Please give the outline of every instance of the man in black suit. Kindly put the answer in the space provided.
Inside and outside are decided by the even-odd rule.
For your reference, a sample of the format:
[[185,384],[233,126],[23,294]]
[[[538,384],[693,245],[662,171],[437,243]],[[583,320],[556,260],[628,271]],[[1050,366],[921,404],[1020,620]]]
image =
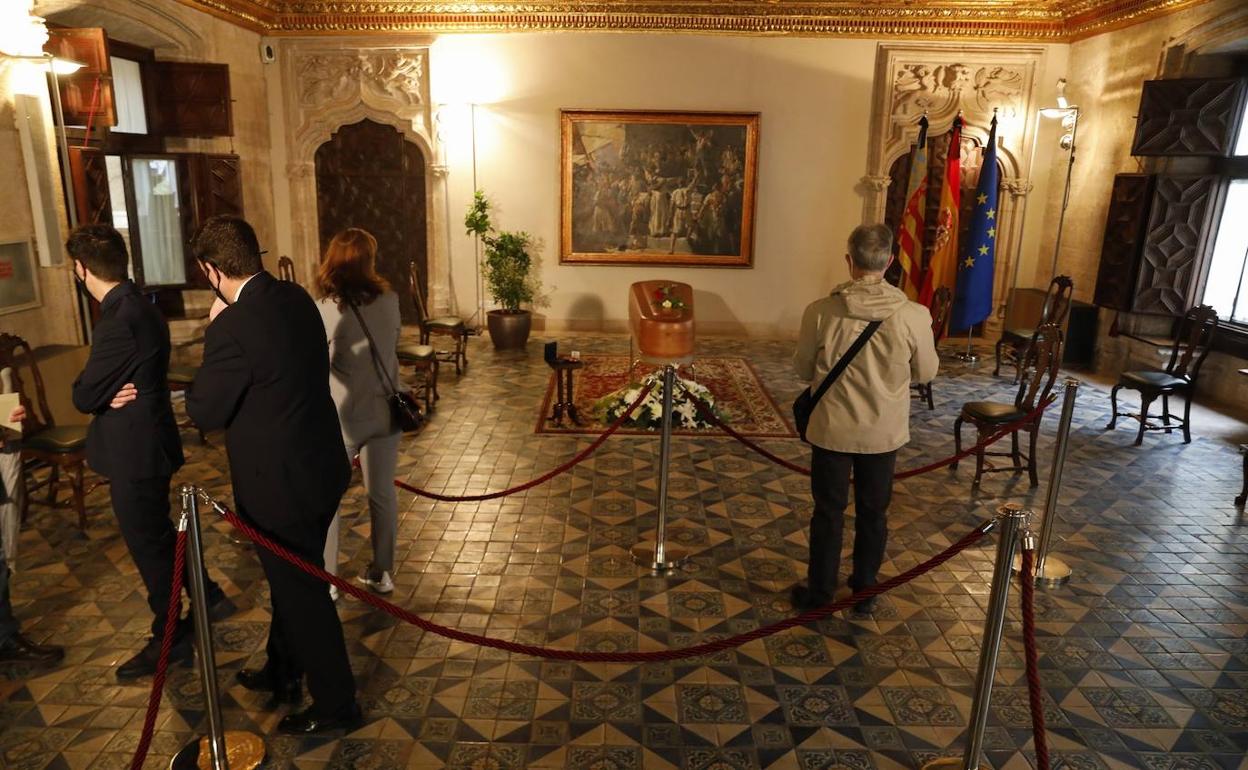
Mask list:
[[[169,517],[171,476],[185,461],[166,379],[171,348],[168,327],[160,313],[128,278],[129,257],[122,236],[108,225],[88,225],[73,230],[66,244],[78,282],[101,304],[88,362],[72,386],[73,403],[79,411],[93,415],[87,438],[87,462],[94,471],[109,479],[111,502],[122,534],[144,582],[153,616],[152,636],[144,648],[117,668],[116,675],[123,682],[155,672],[170,597],[176,535]],[[188,662],[193,654],[189,618],[179,623],[172,658]],[[225,593],[210,580],[206,584],[210,607],[223,606]]]
[[[278,281],[263,269],[257,238],[250,225],[238,217],[218,216],[206,222],[194,239],[193,252],[217,296],[205,337],[204,360],[187,397],[188,413],[202,430],[224,428],[237,513],[307,561],[322,566],[327,532],[351,477],[336,410],[329,391],[329,360],[327,338],[315,303],[298,284]],[[272,616],[265,667],[239,671],[238,680],[248,689],[272,692],[271,704],[300,702],[302,677],[306,674],[313,704],[305,711],[289,714],[278,723],[280,731],[305,735],[354,728],[362,722],[342,629],[326,585],[259,547],[258,554],[271,588]]]

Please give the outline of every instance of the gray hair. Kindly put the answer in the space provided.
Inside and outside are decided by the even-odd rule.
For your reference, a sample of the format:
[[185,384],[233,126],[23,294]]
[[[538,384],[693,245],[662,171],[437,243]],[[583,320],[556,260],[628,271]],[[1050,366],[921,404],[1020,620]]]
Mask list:
[[893,239],[892,232],[885,224],[871,224],[857,226],[851,233],[848,239],[848,251],[853,264],[860,270],[871,272],[883,272],[887,267],[892,255],[892,247]]

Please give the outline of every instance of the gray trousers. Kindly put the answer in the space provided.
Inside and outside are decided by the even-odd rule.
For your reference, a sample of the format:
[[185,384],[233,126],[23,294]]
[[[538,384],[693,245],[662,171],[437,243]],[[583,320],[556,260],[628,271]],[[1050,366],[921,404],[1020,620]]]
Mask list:
[[0,519],[4,519],[0,524],[0,646],[8,641],[19,632],[18,622],[13,614],[9,591],[10,572],[6,555],[16,553],[17,519],[20,515],[22,492],[21,481],[20,454],[15,451],[0,451]]
[[[359,454],[364,484],[368,496],[373,552],[372,568],[393,573],[397,530],[397,492],[394,484],[401,433],[389,435],[370,439],[357,445],[347,444],[348,459],[352,459]],[[324,554],[325,570],[337,575],[340,518],[335,516],[328,532]]]

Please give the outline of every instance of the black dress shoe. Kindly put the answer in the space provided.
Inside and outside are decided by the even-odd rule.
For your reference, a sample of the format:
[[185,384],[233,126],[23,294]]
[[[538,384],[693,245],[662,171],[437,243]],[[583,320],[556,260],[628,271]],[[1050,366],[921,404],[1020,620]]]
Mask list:
[[64,657],[64,649],[58,646],[37,644],[26,638],[20,633],[16,633],[0,646],[0,663],[16,662],[29,663],[40,665],[53,665],[59,663]]
[[278,729],[281,733],[297,735],[319,735],[338,732],[349,732],[357,729],[363,725],[362,713],[357,703],[353,704],[349,710],[337,716],[328,717],[315,715],[313,707],[303,711],[287,715],[279,722]]
[[[152,636],[142,650],[118,667],[116,671],[117,680],[124,682],[154,674],[157,669],[161,647],[161,638]],[[180,631],[170,651],[169,662],[188,667],[193,663],[193,648],[191,635]]]
[[791,602],[795,609],[804,612],[822,607],[831,601],[832,596],[814,590],[804,585],[796,585],[791,591],[790,596]]
[[877,597],[872,597],[858,602],[854,606],[854,611],[859,614],[870,614],[875,608]]
[[276,682],[267,669],[242,669],[236,673],[235,678],[244,688],[257,692],[271,692],[272,696],[266,704],[266,708],[271,710],[282,704],[298,705],[302,699],[302,687],[299,679]]

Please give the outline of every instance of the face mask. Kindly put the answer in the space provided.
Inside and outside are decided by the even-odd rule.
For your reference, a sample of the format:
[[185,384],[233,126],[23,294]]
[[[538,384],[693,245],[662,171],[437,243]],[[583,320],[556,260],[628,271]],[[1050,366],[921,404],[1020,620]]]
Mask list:
[[73,277],[76,285],[79,290],[85,294],[89,294],[88,288],[86,284],[85,278],[79,275],[77,264],[72,269]]
[[[226,305],[230,305],[233,303],[223,295],[220,289],[220,285],[222,280],[220,270],[210,262],[203,262],[205,276],[214,294]],[[215,285],[212,284],[211,275],[207,268],[210,266],[217,270],[218,280]]]

